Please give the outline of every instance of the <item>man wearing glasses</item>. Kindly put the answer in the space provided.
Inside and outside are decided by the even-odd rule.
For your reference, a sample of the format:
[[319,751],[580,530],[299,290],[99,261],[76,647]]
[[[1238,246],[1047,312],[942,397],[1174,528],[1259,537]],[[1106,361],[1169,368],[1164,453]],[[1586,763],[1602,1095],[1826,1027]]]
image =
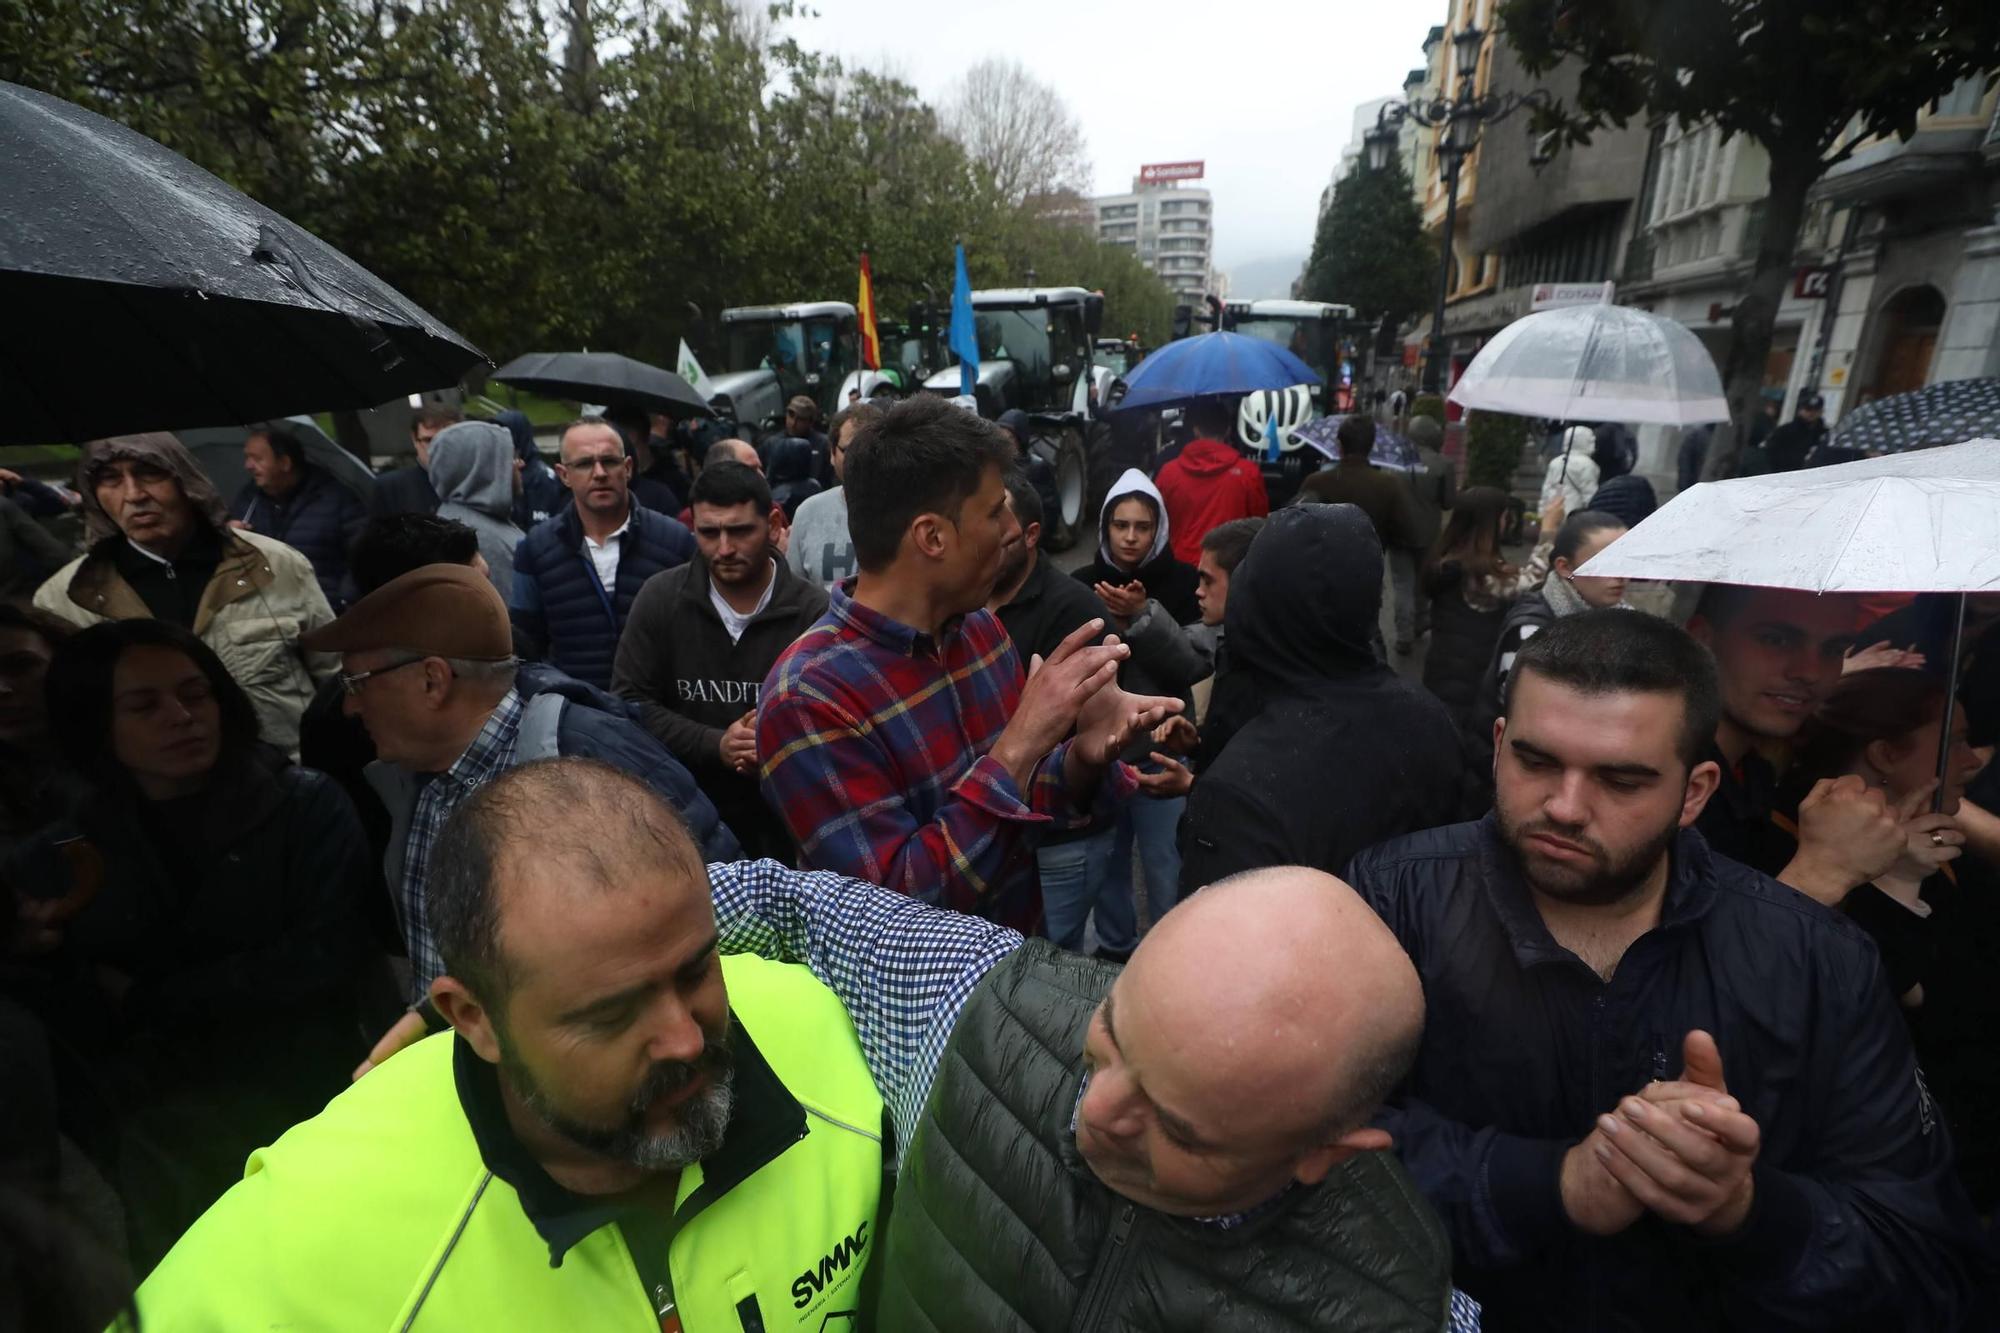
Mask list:
[[633,465],[619,430],[601,418],[585,416],[564,431],[558,474],[575,502],[536,526],[521,543],[515,557],[511,610],[516,623],[541,648],[547,661],[567,674],[600,689],[610,689],[615,649],[639,590],[652,575],[680,566],[695,555],[695,542],[685,524],[636,502],[631,491]]
[[[346,714],[362,719],[379,757],[365,772],[392,820],[384,867],[409,957],[413,1008],[381,1041],[360,1072],[440,1023],[424,1012],[423,997],[443,966],[424,906],[432,843],[451,811],[481,786],[509,768],[538,759],[577,756],[600,760],[643,780],[680,812],[706,861],[731,861],[740,855],[737,841],[685,768],[607,694],[541,664],[522,664],[514,656],[507,610],[487,579],[468,566],[436,563],[393,578],[303,641],[307,651],[340,653]],[[550,811],[551,818],[587,818],[588,811]]]

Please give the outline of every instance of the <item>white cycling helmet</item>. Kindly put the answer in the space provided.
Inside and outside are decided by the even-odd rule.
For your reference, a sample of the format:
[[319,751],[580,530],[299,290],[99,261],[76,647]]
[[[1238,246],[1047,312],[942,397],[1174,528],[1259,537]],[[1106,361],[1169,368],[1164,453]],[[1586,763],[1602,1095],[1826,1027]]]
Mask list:
[[1245,448],[1261,453],[1269,449],[1272,424],[1276,425],[1280,449],[1297,447],[1291,433],[1310,420],[1312,409],[1309,385],[1300,384],[1283,389],[1254,392],[1244,397],[1239,408],[1238,433]]

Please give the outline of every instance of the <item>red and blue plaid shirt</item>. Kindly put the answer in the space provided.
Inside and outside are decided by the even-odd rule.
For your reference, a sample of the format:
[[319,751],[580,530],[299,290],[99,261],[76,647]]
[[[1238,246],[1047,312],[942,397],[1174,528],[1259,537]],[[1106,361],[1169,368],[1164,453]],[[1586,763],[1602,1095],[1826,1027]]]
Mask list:
[[[1040,908],[1034,853],[1038,830],[1079,826],[1091,813],[1072,804],[1063,775],[1067,741],[1036,765],[1026,793],[989,753],[1016,708],[1024,681],[1022,663],[1002,625],[985,609],[947,624],[935,638],[853,602],[849,583],[834,588],[828,613],[780,657],[761,689],[756,728],[763,795],[796,837],[805,865],[872,882],[932,904],[983,916],[1023,930],[1032,927]],[[1130,797],[1137,783],[1130,769],[1116,764],[1098,787],[1100,808]]]

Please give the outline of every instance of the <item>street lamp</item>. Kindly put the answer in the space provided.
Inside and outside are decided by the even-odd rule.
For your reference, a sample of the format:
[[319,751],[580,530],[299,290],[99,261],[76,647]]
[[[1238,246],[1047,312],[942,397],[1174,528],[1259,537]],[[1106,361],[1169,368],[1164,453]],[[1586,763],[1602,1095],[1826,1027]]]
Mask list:
[[1452,243],[1462,162],[1478,144],[1481,129],[1486,122],[1501,120],[1525,106],[1547,111],[1555,100],[1546,90],[1536,89],[1524,94],[1475,93],[1477,65],[1487,34],[1470,22],[1452,37],[1457,81],[1456,96],[1413,100],[1383,107],[1375,127],[1364,135],[1364,154],[1369,170],[1385,170],[1399,143],[1401,126],[1409,120],[1432,130],[1441,128],[1437,150],[1443,164],[1448,202],[1441,235],[1440,273],[1429,354],[1424,369],[1422,388],[1431,394],[1444,392],[1445,341],[1443,329],[1452,263]]

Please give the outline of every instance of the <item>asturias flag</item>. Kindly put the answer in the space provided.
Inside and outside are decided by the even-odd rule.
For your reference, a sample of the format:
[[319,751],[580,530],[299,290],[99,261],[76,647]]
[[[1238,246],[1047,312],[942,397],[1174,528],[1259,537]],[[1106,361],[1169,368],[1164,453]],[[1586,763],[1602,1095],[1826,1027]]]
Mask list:
[[949,348],[960,360],[962,396],[974,396],[979,372],[979,351],[963,243],[956,246],[956,268],[949,331]]
[[860,257],[859,297],[857,306],[862,367],[877,370],[881,369],[881,355],[872,286],[872,278],[868,254],[864,250]]

